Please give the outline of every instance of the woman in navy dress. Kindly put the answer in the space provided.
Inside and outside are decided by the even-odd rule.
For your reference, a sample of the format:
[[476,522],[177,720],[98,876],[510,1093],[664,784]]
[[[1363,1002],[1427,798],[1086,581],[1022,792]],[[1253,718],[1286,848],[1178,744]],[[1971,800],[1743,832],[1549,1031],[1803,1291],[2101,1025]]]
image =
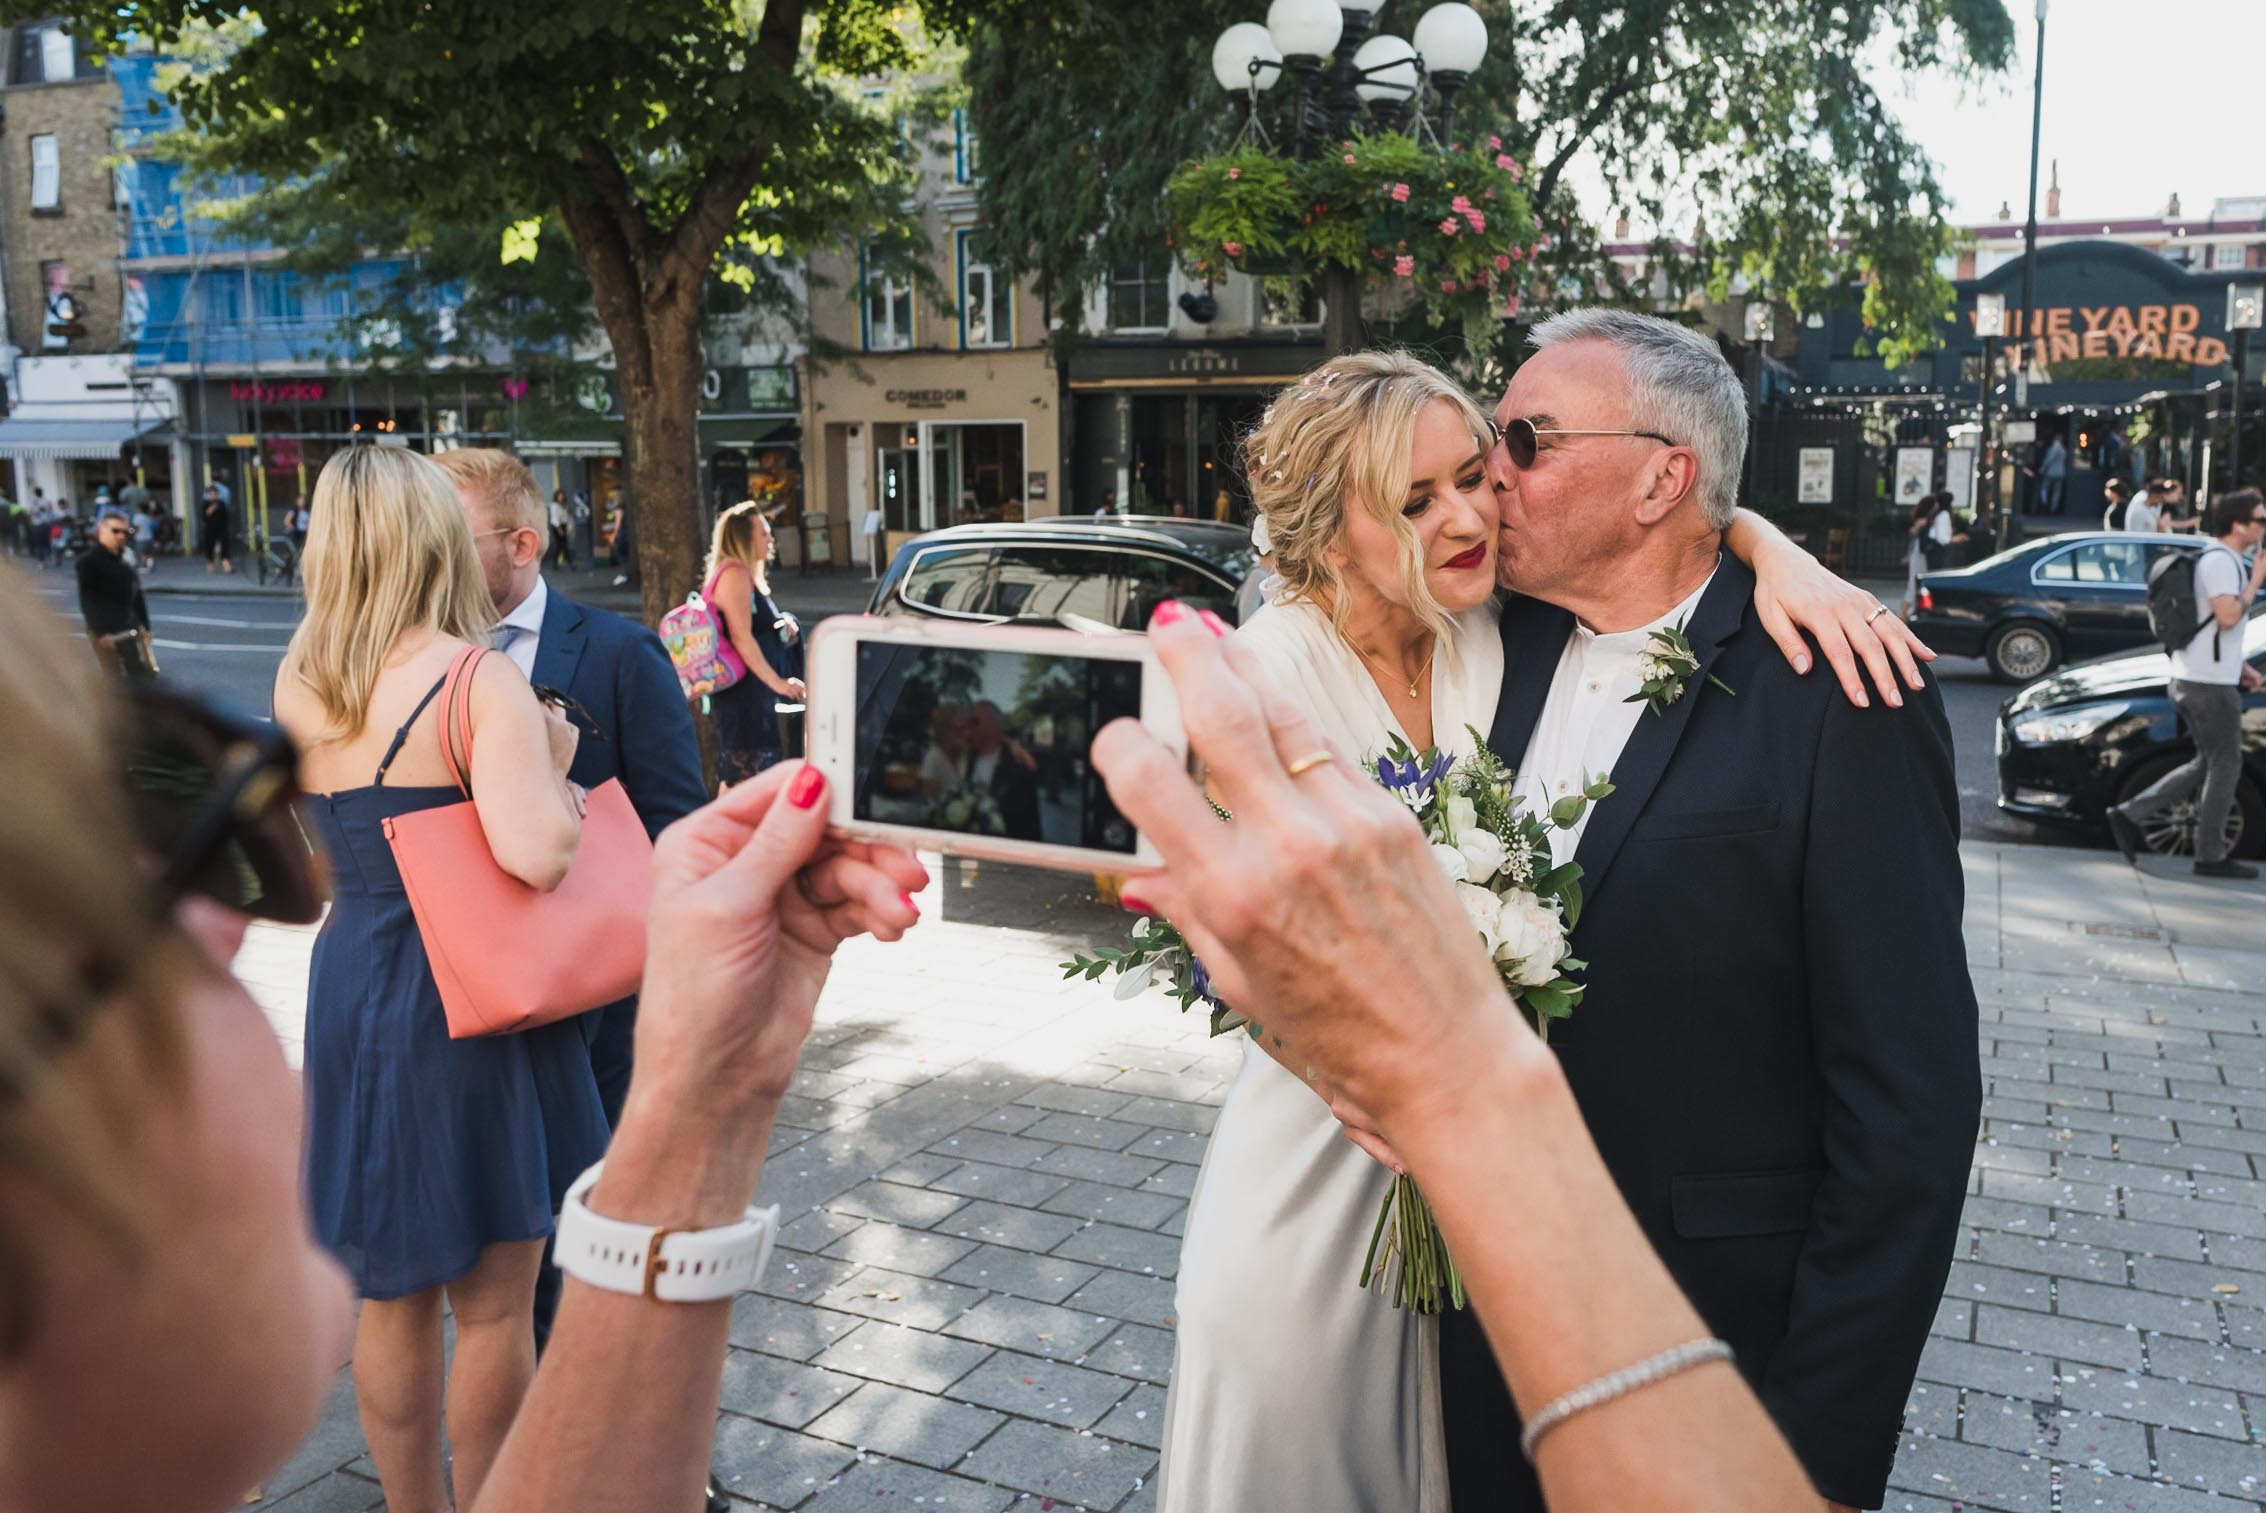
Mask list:
[[718,743],[718,776],[726,786],[754,777],[784,758],[778,703],[801,703],[806,688],[799,674],[800,648],[792,619],[781,612],[771,597],[767,567],[776,554],[776,535],[761,505],[745,500],[718,514],[701,594],[724,622],[720,659],[745,673],[732,686],[707,696]]
[[[487,645],[494,621],[466,517],[445,474],[406,448],[358,446],[333,456],[317,479],[304,574],[307,609],[277,675],[275,717],[300,745],[308,818],[333,860],[335,902],[313,949],[305,1037],[306,1177],[317,1235],[347,1266],[362,1297],[353,1362],[360,1417],[391,1510],[438,1513],[452,1506],[442,1460],[443,1295],[457,1324],[456,1354],[444,1404],[454,1459],[455,1507],[472,1505],[535,1369],[530,1307],[544,1245],[567,1185],[602,1154],[607,1132],[581,1028],[570,1020],[521,1034],[454,1040],[383,826],[390,817],[463,801],[441,753],[438,691],[451,662],[467,645]],[[538,889],[558,886],[579,841],[581,796],[566,779],[576,731],[543,707],[505,656],[480,657],[471,676],[472,788],[483,831],[497,865]]]

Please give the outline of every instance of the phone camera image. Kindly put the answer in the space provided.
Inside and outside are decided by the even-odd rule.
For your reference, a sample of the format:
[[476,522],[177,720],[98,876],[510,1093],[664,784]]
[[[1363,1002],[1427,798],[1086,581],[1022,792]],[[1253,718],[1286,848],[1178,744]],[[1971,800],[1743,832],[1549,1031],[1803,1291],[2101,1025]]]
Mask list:
[[1132,854],[1136,830],[1113,806],[1087,752],[1095,733],[1117,717],[1140,718],[1143,664],[1121,659],[867,642],[858,644],[853,812],[858,820]]

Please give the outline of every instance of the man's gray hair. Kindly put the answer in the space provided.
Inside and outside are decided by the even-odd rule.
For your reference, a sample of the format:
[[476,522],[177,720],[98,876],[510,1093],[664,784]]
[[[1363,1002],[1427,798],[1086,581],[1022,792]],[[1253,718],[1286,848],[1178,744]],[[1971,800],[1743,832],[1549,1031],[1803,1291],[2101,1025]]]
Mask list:
[[1627,310],[1600,307],[1571,310],[1548,318],[1534,328],[1529,341],[1536,350],[1577,341],[1601,341],[1618,350],[1630,381],[1628,409],[1630,427],[1658,432],[1693,451],[1700,462],[1695,497],[1708,523],[1718,530],[1729,528],[1735,512],[1748,435],[1747,397],[1740,379],[1711,340],[1688,326]]

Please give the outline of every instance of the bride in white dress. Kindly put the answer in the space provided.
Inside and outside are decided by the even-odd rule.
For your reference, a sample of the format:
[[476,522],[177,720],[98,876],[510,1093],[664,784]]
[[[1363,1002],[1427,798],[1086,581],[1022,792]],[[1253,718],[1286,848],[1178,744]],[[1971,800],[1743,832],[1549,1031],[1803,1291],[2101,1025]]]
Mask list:
[[[1190,1203],[1177,1283],[1175,1356],[1164,1421],[1158,1507],[1165,1513],[1447,1513],[1449,1505],[1437,1366],[1437,1320],[1403,1312],[1355,1281],[1391,1172],[1352,1142],[1302,1068],[1286,1067],[1263,1038],[1246,1041],[1242,1068],[1222,1107]],[[1397,733],[1412,747],[1465,756],[1493,725],[1503,669],[1495,585],[1498,508],[1488,474],[1495,437],[1491,423],[1449,377],[1402,353],[1372,352],[1334,358],[1279,395],[1244,446],[1244,466],[1279,583],[1235,636],[1329,741],[1354,760],[1374,759]],[[1754,566],[1781,587],[1823,570],[1791,549]],[[1730,548],[1743,558],[1780,538],[1744,513]],[[1263,1026],[1265,1005],[1239,1005]]]

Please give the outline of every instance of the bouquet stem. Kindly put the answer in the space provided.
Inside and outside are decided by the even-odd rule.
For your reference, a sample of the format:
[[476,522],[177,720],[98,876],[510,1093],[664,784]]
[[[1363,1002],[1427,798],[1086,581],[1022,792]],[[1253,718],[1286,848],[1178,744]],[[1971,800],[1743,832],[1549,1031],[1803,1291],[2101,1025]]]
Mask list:
[[1358,1280],[1364,1288],[1375,1286],[1387,1292],[1397,1307],[1425,1314],[1438,1314],[1446,1303],[1461,1311],[1466,1303],[1458,1270],[1426,1200],[1412,1178],[1401,1174],[1393,1179],[1383,1200]]

